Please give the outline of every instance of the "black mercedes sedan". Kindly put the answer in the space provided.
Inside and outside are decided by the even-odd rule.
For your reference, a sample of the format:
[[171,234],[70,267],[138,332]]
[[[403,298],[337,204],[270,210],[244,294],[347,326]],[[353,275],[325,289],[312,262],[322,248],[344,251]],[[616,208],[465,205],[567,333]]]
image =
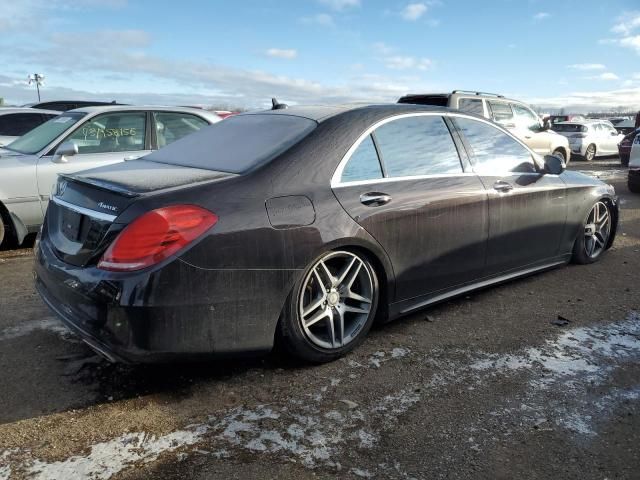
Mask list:
[[481,117],[444,108],[397,104],[389,105],[296,107],[236,115],[137,160],[59,177],[36,248],[36,287],[47,305],[94,349],[113,361],[142,362],[269,351],[277,343],[296,356],[311,362],[331,361],[359,345],[374,321],[390,320],[451,297],[574,261],[584,265],[598,260],[613,242],[619,213],[613,187],[576,172],[567,171],[558,157],[539,157],[503,128]]

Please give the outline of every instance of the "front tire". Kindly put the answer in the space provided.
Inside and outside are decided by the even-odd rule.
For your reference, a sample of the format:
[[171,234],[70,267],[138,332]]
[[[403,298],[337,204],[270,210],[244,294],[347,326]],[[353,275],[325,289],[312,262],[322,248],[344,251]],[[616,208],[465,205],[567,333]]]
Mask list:
[[630,192],[635,193],[640,193],[640,181],[631,181],[629,178],[628,183],[628,188]]
[[565,166],[568,165],[568,162],[567,162],[565,150],[562,148],[557,148],[557,149],[553,151],[552,155],[553,155],[561,159],[565,164]]
[[578,264],[590,264],[596,262],[602,255],[606,251],[612,228],[612,215],[611,210],[606,202],[601,200],[595,203],[584,221],[581,229],[574,243],[572,261]]
[[314,363],[325,363],[341,357],[361,343],[371,327],[375,317],[379,295],[379,284],[375,270],[364,255],[346,250],[326,252],[313,261],[295,285],[287,300],[280,320],[278,332],[282,344],[290,354],[306,361]]
[[588,162],[590,162],[594,160],[596,155],[596,145],[594,144],[589,144],[585,152],[584,159]]

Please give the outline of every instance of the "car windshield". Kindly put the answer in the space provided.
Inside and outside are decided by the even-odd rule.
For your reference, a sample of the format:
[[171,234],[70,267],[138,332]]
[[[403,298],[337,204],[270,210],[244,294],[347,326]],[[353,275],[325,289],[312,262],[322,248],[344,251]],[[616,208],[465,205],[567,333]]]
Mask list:
[[66,113],[59,116],[44,123],[20,137],[3,148],[25,154],[33,154],[38,152],[55,140],[58,136],[75,124],[87,113],[75,112],[73,113]]
[[233,173],[243,173],[274,158],[307,136],[318,125],[315,121],[302,117],[284,114],[246,114],[231,117],[215,124],[204,128],[175,142],[148,156],[144,159],[163,163]]
[[553,125],[552,129],[557,132],[585,132],[587,131],[587,127],[577,124],[557,124]]

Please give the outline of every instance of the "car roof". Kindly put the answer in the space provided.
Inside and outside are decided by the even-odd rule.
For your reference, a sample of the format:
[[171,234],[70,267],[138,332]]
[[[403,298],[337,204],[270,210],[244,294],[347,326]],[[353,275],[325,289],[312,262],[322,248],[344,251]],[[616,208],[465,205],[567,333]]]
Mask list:
[[60,115],[62,112],[55,110],[38,109],[34,108],[26,107],[0,107],[0,115],[12,113],[41,113]]
[[355,103],[348,104],[328,105],[296,105],[281,109],[273,110],[266,110],[243,113],[239,115],[250,115],[265,114],[297,116],[309,119],[320,123],[337,115],[342,114],[347,112],[364,111],[374,112],[382,114],[398,114],[425,111],[434,112],[458,112],[457,110],[444,107],[425,105],[391,103],[385,104]]
[[129,112],[134,111],[147,111],[151,110],[156,111],[162,111],[188,113],[203,117],[212,119],[216,118],[220,119],[221,117],[214,112],[197,108],[174,106],[142,105],[105,105],[101,106],[87,106],[59,113],[82,113],[92,115],[108,112],[112,112],[125,111]]

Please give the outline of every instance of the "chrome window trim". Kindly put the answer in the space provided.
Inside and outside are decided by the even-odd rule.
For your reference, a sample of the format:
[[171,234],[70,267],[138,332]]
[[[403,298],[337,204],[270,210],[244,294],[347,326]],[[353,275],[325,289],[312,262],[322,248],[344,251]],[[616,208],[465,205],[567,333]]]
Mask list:
[[65,201],[56,196],[52,196],[51,200],[55,203],[62,206],[81,214],[85,215],[101,220],[113,222],[117,217],[117,215],[112,215],[100,212],[83,207],[78,206]]
[[[382,125],[394,121],[406,118],[425,116],[454,117],[465,118],[487,124],[507,135],[519,143],[524,149],[530,153],[533,163],[540,168],[541,167],[536,160],[538,156],[527,145],[507,130],[499,125],[486,119],[473,116],[460,112],[414,112],[396,115],[380,120],[363,132],[345,154],[339,163],[331,179],[330,188],[362,185],[376,183],[380,183],[421,179],[438,178],[461,176],[478,175],[476,172],[459,172],[447,174],[435,174],[395,177],[386,177],[362,180],[347,181],[343,182],[340,180],[346,164],[350,159],[353,153],[360,145],[365,138]],[[523,175],[540,174],[532,172],[496,172],[493,176]]]

